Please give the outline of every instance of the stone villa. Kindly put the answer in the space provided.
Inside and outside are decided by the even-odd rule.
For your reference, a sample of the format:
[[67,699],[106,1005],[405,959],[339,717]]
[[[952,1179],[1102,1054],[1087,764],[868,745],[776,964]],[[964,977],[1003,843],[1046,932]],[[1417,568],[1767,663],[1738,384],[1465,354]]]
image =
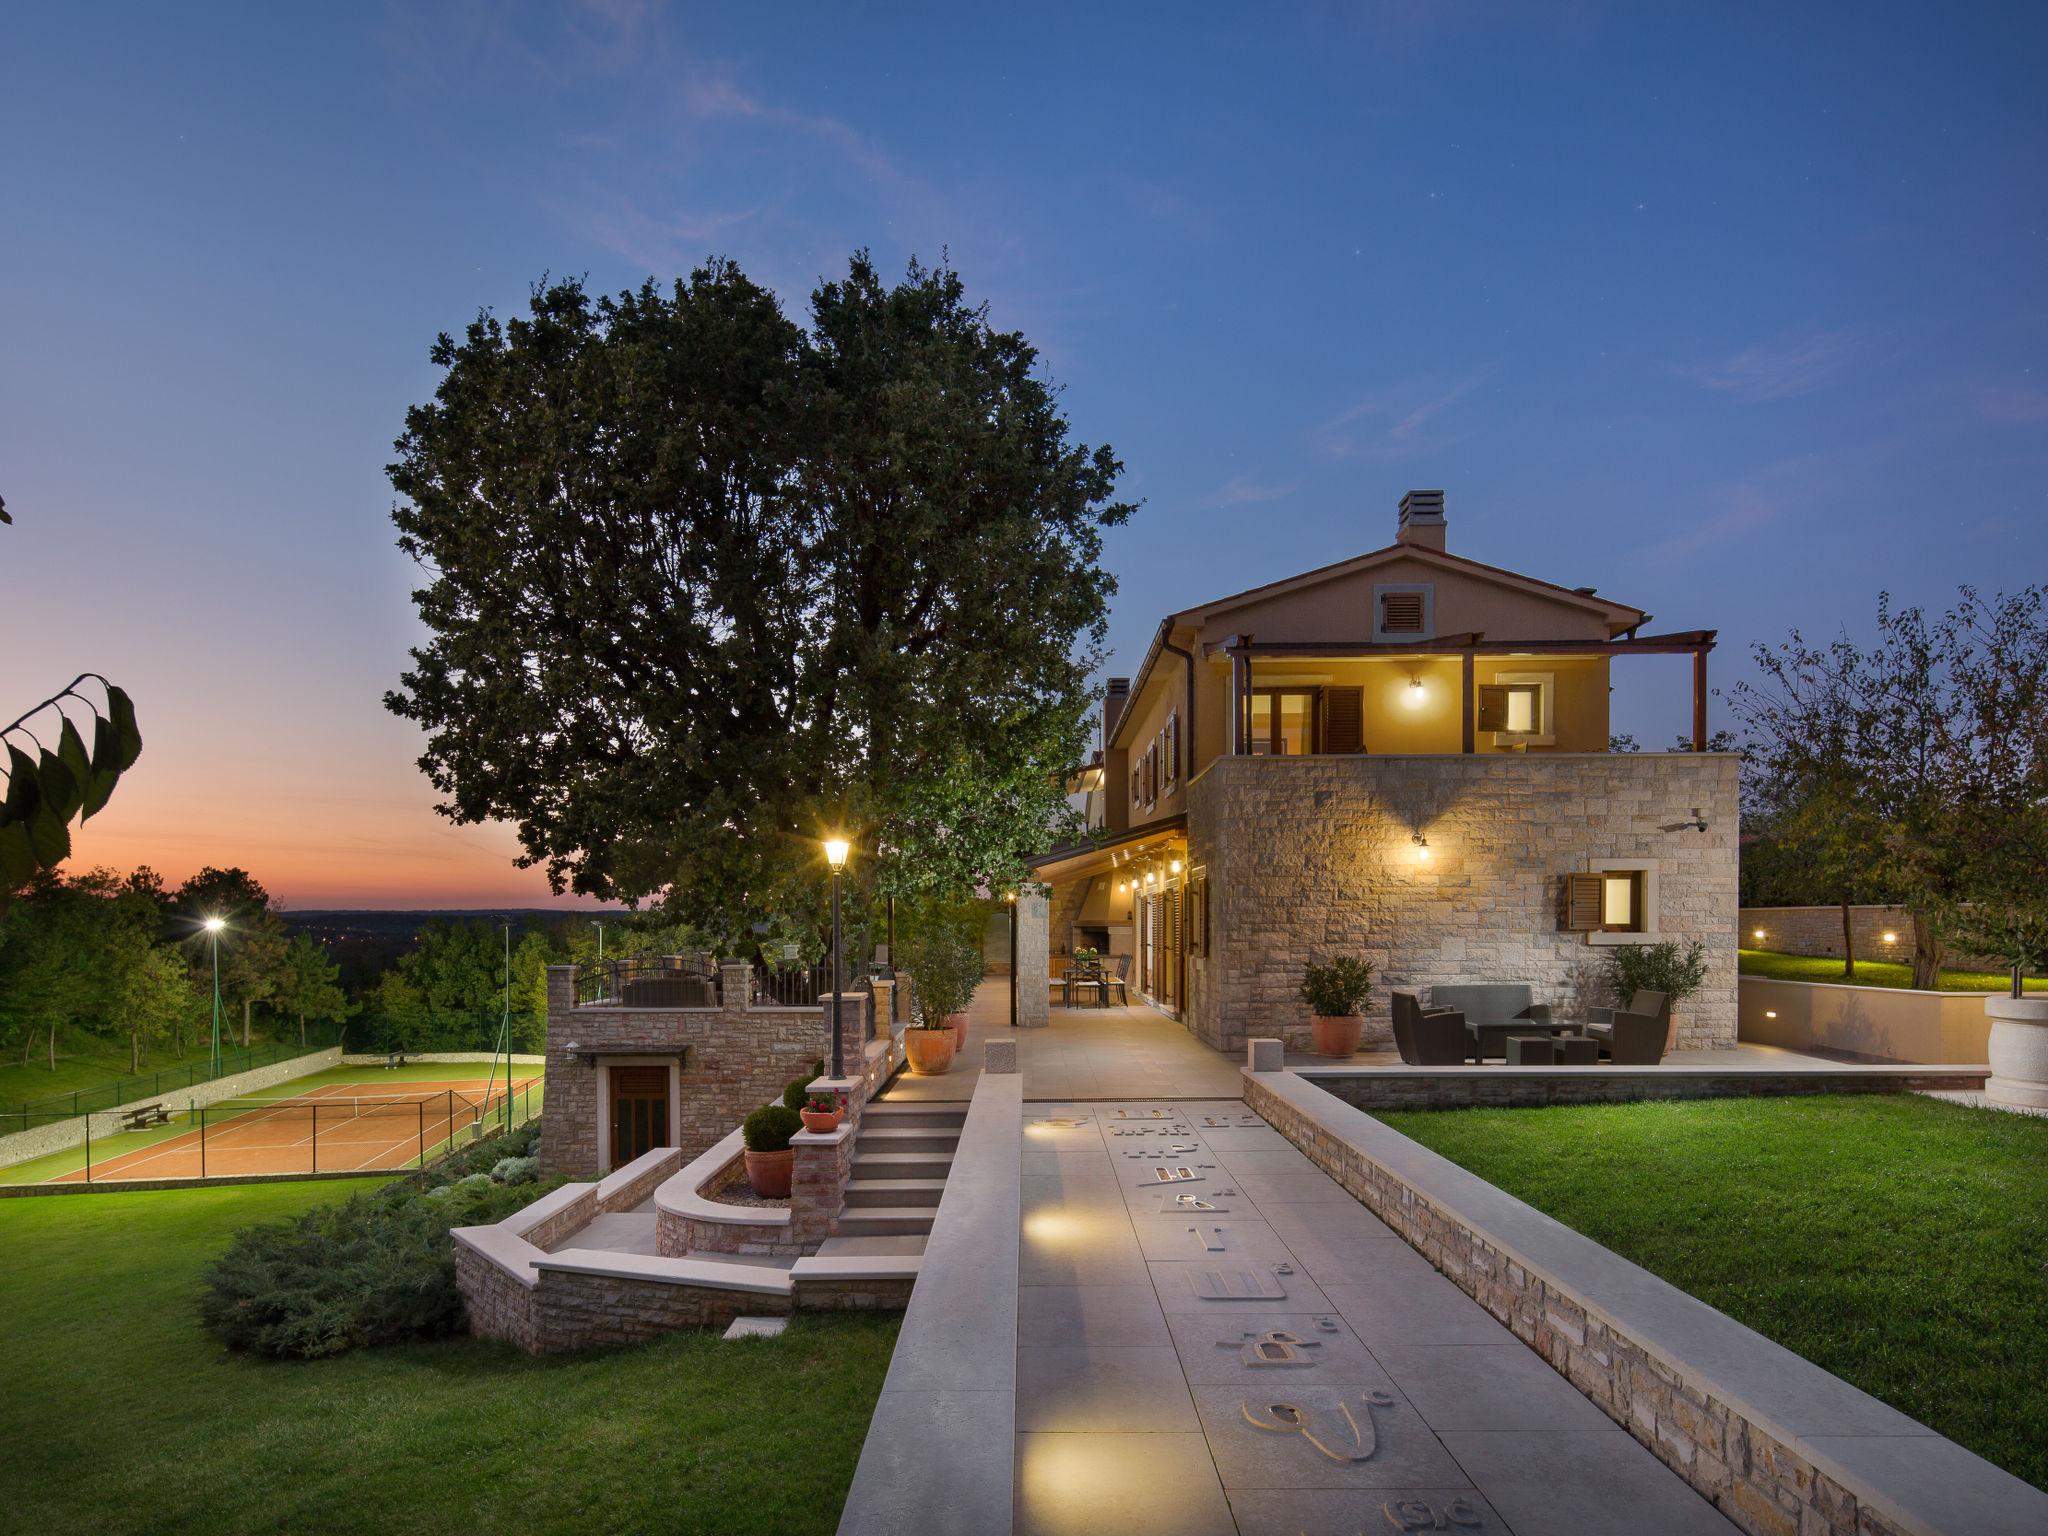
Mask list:
[[[1690,656],[1693,744],[1704,746],[1710,629],[1646,635],[1650,614],[1587,587],[1552,584],[1448,552],[1443,492],[1412,491],[1401,500],[1395,541],[1382,549],[1167,615],[1133,678],[1110,679],[1099,754],[1075,779],[1092,829],[1084,844],[1048,851],[1033,866],[1048,891],[1019,905],[1020,975],[1086,947],[1130,959],[1130,987],[1219,1051],[1238,1052],[1249,1035],[1278,1035],[1298,1044],[1308,1025],[1297,991],[1306,962],[1344,952],[1372,959],[1378,971],[1368,1038],[1387,1038],[1387,991],[1478,980],[1528,982],[1539,998],[1581,1014],[1603,946],[1697,937],[1709,947],[1708,983],[1678,1016],[1680,1047],[1732,1046],[1736,1040],[1737,760],[1731,753],[1609,751],[1609,672],[1617,658]],[[1033,986],[1020,999],[1020,1024],[1044,1023],[1050,1000]]]

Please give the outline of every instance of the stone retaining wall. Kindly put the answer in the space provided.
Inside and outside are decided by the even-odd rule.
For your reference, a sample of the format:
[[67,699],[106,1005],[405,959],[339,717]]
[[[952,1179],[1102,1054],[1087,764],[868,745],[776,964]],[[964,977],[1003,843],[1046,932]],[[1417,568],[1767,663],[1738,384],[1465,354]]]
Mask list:
[[[1739,947],[1801,956],[1841,958],[1843,954],[1842,910],[1834,906],[1798,906],[1790,907],[1742,907],[1739,912],[1738,933]],[[1910,964],[1913,957],[1914,930],[1911,909],[1898,905],[1858,904],[1849,909],[1857,961],[1870,960]],[[2004,973],[2010,962],[1957,952],[1942,955],[1943,966],[1954,969]]]
[[[1706,985],[1678,1011],[1678,1045],[1713,1048],[1736,1041],[1737,759],[1728,753],[1528,754],[1441,756],[1223,757],[1188,786],[1189,868],[1208,874],[1209,953],[1190,962],[1188,1027],[1207,1043],[1235,1055],[1250,1036],[1279,1036],[1295,1049],[1307,1047],[1310,1020],[1298,991],[1306,963],[1343,953],[1373,960],[1377,970],[1366,1040],[1391,1039],[1388,993],[1459,982],[1519,981],[1570,1018],[1604,998],[1605,948],[1562,926],[1565,875],[1633,861],[1656,864],[1658,939],[1700,939],[1707,947]],[[1709,825],[1702,833],[1689,824],[1695,806]],[[1427,838],[1427,861],[1412,839]]]
[[543,1268],[533,1295],[534,1344],[529,1348],[538,1353],[595,1347],[613,1347],[639,1343],[687,1328],[726,1326],[741,1315],[784,1315],[792,1311],[792,1297],[667,1281]]
[[[1308,1080],[1287,1072],[1246,1072],[1244,1098],[1249,1106],[1750,1536],[1923,1536],[1934,1531],[2012,1532],[2048,1529],[2048,1498],[1880,1403],[1496,1191],[1383,1125],[1340,1133],[1300,1095]],[[1634,1333],[1566,1281],[1542,1273],[1478,1223],[1430,1198],[1414,1182],[1434,1166],[1447,1167],[1535,1221],[1530,1230],[1562,1252],[1595,1254],[1609,1263],[1614,1290],[1678,1318],[1665,1339]],[[1779,1413],[1796,1412],[1837,1427],[1818,1430],[1833,1451],[1826,1469],[1773,1426],[1767,1412],[1735,1402],[1714,1376],[1685,1362],[1691,1350],[1719,1376],[1771,1386]],[[1358,1145],[1361,1134],[1399,1150],[1400,1172]],[[1875,1469],[1860,1477],[1845,1470],[1852,1463]]]

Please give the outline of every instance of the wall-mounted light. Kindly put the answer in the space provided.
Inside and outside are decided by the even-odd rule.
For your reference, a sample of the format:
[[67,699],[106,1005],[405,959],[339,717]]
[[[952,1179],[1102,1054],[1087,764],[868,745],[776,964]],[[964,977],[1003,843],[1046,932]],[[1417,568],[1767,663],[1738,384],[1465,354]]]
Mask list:
[[1765,930],[1761,928],[1757,928],[1752,931],[1753,940],[1761,942],[1766,938]]
[[1418,862],[1427,863],[1432,855],[1426,838],[1421,833],[1413,834],[1412,841],[1417,851],[1416,856]]
[[1764,1017],[1768,1020],[1773,1020],[1777,1018],[1777,1014],[1775,1010],[1765,1010]]
[[1882,941],[1886,944],[1895,944],[1898,940],[1898,936],[1896,932],[1892,931],[1886,931],[1881,935]]
[[1406,703],[1411,707],[1419,706],[1426,701],[1426,688],[1419,672],[1412,675],[1404,695]]
[[1170,862],[1170,872],[1176,875],[1181,874],[1183,867],[1182,860],[1175,859]]

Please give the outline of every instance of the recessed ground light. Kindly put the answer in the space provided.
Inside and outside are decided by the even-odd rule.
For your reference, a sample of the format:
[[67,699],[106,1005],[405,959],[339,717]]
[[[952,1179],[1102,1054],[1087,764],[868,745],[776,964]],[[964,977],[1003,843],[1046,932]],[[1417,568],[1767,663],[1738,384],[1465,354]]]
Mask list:
[[1766,1010],[1763,1016],[1767,1019],[1777,1019],[1777,1014],[1775,1010]]

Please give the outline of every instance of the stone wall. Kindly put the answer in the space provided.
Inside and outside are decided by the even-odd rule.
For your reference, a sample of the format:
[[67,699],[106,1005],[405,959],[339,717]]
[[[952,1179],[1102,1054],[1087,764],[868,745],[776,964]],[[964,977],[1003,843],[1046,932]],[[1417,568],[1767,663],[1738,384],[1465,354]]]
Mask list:
[[[604,1063],[592,1066],[584,1056],[671,1056],[687,1052],[680,1076],[680,1154],[688,1160],[722,1139],[751,1109],[780,1096],[786,1083],[803,1076],[830,1051],[823,1010],[736,1005],[699,1009],[573,1006],[575,966],[549,967],[549,1016],[545,1076],[546,1107],[539,1155],[545,1172],[589,1179],[599,1172],[599,1075]],[[727,998],[745,998],[746,985],[727,985]]]
[[[1345,952],[1371,959],[1377,966],[1366,1040],[1390,1040],[1389,992],[1464,981],[1524,981],[1568,1018],[1603,1000],[1604,949],[1562,928],[1564,877],[1606,861],[1656,861],[1660,939],[1697,937],[1708,945],[1708,981],[1678,1012],[1679,1047],[1731,1047],[1736,1041],[1737,759],[1727,754],[1221,757],[1189,786],[1190,867],[1207,872],[1210,894],[1210,951],[1190,962],[1189,1028],[1213,1047],[1234,1052],[1251,1036],[1277,1036],[1305,1048],[1309,1024],[1298,990],[1305,963]],[[1709,821],[1704,834],[1689,826],[1693,806]],[[1419,858],[1416,835],[1427,838],[1429,859]]]
[[462,1297],[471,1332],[476,1336],[508,1342],[529,1353],[540,1352],[533,1307],[534,1287],[484,1254],[458,1241],[454,1246],[458,1290]]
[[1470,1225],[1435,1206],[1395,1174],[1294,1107],[1254,1074],[1246,1074],[1245,1101],[1257,1112],[1520,1338],[1749,1536],[1904,1536],[1905,1530],[1821,1472],[1782,1441],[1688,1379],[1684,1371],[1590,1313],[1577,1297],[1531,1273]]
[[541,1269],[533,1295],[534,1343],[528,1347],[537,1354],[592,1347],[613,1347],[643,1342],[687,1328],[729,1325],[737,1316],[783,1315],[793,1310],[790,1296],[637,1277],[555,1269]]
[[1458,1069],[1366,1073],[1350,1076],[1310,1071],[1316,1085],[1346,1104],[1365,1111],[1478,1107],[1542,1107],[1547,1105],[1832,1094],[1902,1093],[1911,1091],[1981,1089],[1989,1068],[1965,1072],[1698,1072],[1666,1067],[1640,1072],[1606,1065],[1580,1068],[1556,1066],[1524,1068],[1489,1066],[1467,1072]]
[[[1739,947],[1803,956],[1841,958],[1844,950],[1841,908],[1833,906],[1799,906],[1795,907],[1743,907],[1739,913]],[[1915,948],[1912,912],[1904,906],[1869,904],[1850,906],[1850,923],[1857,959],[1911,964]],[[1949,968],[1997,973],[2007,970],[2008,961],[1958,952],[1943,954],[1942,963]]]

